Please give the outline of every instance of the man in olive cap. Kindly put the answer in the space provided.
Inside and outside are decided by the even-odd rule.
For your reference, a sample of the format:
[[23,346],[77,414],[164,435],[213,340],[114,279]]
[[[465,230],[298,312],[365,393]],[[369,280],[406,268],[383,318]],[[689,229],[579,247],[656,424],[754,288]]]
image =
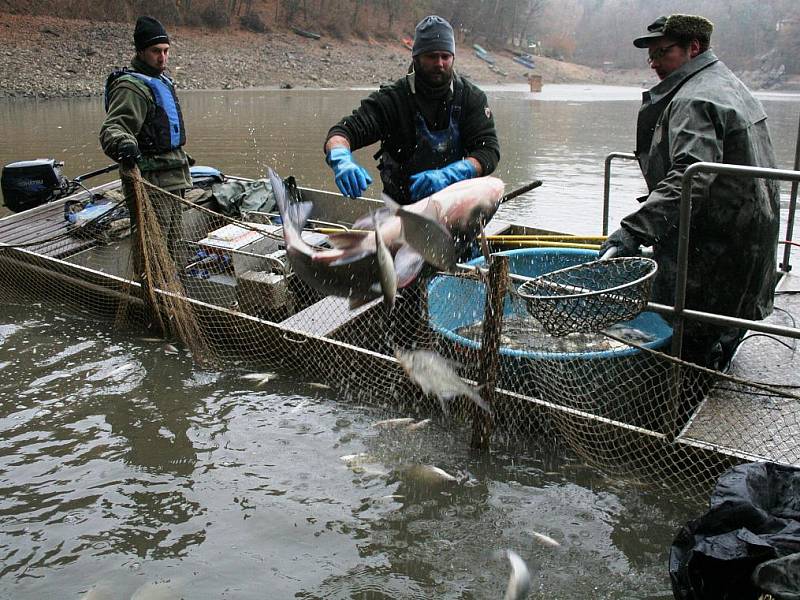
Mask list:
[[[106,81],[105,94],[106,116],[100,131],[100,142],[104,152],[112,159],[124,164],[137,164],[144,178],[149,182],[169,192],[180,195],[192,185],[189,170],[190,159],[183,149],[187,139],[180,106],[173,82],[165,73],[169,59],[170,43],[167,33],[160,21],[148,16],[142,16],[137,19],[133,37],[136,52],[130,67],[112,72]],[[150,194],[158,219],[171,246],[180,237],[181,203]]]
[[437,16],[427,16],[416,27],[412,56],[412,66],[407,75],[371,94],[359,107],[329,130],[324,147],[327,162],[334,172],[336,184],[343,195],[353,197],[361,196],[373,181],[367,171],[353,160],[351,151],[379,142],[379,169],[385,193],[401,204],[409,204],[458,181],[492,173],[499,160],[499,146],[492,115],[486,96],[478,87],[456,74],[453,68],[455,49],[453,29],[447,21]]
[[[601,251],[616,247],[619,256],[640,254],[640,246],[652,246],[659,268],[653,288],[653,301],[673,305],[675,297],[681,177],[689,165],[701,161],[774,168],[775,160],[763,106],[709,48],[713,24],[701,16],[673,15],[655,20],[644,35],[635,39],[634,46],[648,50],[648,61],[661,81],[644,93],[637,124],[636,155],[650,193],[640,199],[640,208],[622,220],[621,227],[608,238]],[[754,320],[764,319],[772,310],[777,267],[776,254],[779,223],[779,186],[776,181],[705,173],[693,178],[686,306],[691,309]],[[683,359],[711,368],[725,370],[745,331],[687,320],[683,343]]]

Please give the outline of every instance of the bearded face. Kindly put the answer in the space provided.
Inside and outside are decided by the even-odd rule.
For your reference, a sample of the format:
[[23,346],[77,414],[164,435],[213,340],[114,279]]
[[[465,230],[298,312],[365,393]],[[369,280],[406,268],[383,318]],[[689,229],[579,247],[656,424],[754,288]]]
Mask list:
[[415,72],[418,75],[430,86],[439,86],[450,82],[452,78],[453,74],[454,55],[448,52],[442,51],[436,51],[421,54],[414,58]]

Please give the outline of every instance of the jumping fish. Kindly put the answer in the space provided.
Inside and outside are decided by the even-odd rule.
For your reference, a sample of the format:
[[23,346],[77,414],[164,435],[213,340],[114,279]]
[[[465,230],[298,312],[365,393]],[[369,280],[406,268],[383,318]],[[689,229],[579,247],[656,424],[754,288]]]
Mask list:
[[475,404],[486,412],[491,413],[490,408],[475,390],[461,379],[456,371],[458,364],[443,357],[436,352],[428,350],[416,350],[410,351],[395,349],[395,356],[409,378],[420,387],[424,394],[438,397],[444,412],[448,412],[445,402],[462,396],[472,400]]
[[398,286],[398,278],[392,256],[382,237],[381,230],[376,219],[375,212],[371,216],[373,221],[380,286],[383,297],[384,303],[387,309],[387,313],[391,313],[394,307]]
[[454,268],[457,261],[456,247],[452,235],[439,220],[439,212],[431,196],[411,205],[404,207],[398,204],[387,195],[383,193],[382,198],[384,202],[401,220],[403,236],[407,243],[423,257],[425,261],[440,269],[447,270]]
[[518,554],[511,550],[507,550],[506,554],[511,566],[511,571],[503,600],[521,600],[527,597],[531,589],[531,576],[526,564]]
[[307,201],[301,202],[290,202],[286,187],[282,179],[270,168],[268,174],[282,221],[284,239],[286,243],[286,253],[294,271],[301,280],[324,295],[333,295],[348,298],[362,303],[378,296],[372,286],[379,280],[379,267],[375,248],[358,248],[348,253],[340,252],[330,260],[320,260],[320,256],[325,256],[325,251],[316,250],[303,240],[301,232],[311,213],[312,203]]
[[453,270],[460,254],[478,235],[483,225],[493,217],[502,200],[504,185],[500,179],[486,176],[457,182],[411,205],[400,206],[384,195],[384,203],[392,209],[402,221],[404,239],[412,247],[429,263],[443,270]]
[[312,248],[302,237],[302,230],[313,209],[311,202],[291,202],[282,179],[269,168],[269,177],[283,224],[283,231],[288,259],[298,277],[308,285],[325,295],[334,295],[349,298],[352,309],[383,295],[388,307],[392,306],[392,292],[410,285],[418,276],[426,261],[439,268],[450,270],[454,268],[461,249],[474,240],[484,222],[493,216],[502,197],[504,185],[498,178],[484,177],[456,183],[418,202],[401,207],[385,196],[386,210],[363,217],[353,224],[353,230],[330,234],[328,239],[333,249]]

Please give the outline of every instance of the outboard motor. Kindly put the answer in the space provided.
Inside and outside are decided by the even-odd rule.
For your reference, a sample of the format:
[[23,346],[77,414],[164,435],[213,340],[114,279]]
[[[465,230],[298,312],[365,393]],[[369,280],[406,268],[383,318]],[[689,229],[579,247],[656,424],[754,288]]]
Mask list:
[[35,160],[14,162],[3,167],[2,174],[0,181],[5,205],[14,212],[20,212],[60,198],[67,194],[70,188],[69,181],[62,175],[61,168],[64,162],[58,162],[53,159],[37,159]]

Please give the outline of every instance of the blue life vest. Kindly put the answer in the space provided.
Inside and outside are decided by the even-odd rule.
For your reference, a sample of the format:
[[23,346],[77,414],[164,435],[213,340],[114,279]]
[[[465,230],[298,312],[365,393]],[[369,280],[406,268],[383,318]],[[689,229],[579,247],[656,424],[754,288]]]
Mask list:
[[108,110],[111,87],[116,80],[124,76],[131,76],[144,83],[151,92],[156,110],[150,111],[137,136],[137,141],[140,151],[145,155],[155,155],[171,151],[185,145],[186,137],[182,114],[172,80],[164,74],[159,77],[152,77],[127,68],[112,72],[107,79],[105,89],[105,110]]

